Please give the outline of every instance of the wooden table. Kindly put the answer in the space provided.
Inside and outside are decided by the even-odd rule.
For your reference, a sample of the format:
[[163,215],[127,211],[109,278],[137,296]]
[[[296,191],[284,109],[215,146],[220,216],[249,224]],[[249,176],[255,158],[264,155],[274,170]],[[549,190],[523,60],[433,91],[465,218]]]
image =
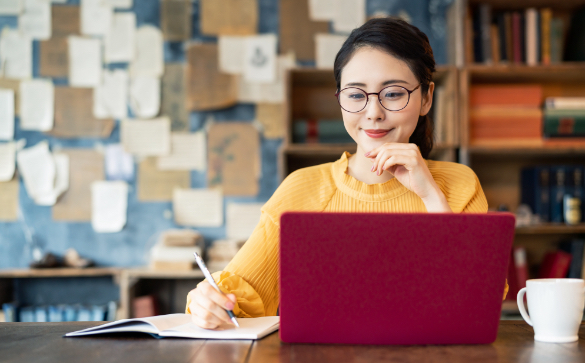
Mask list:
[[501,321],[496,342],[490,345],[460,346],[363,346],[287,344],[281,342],[277,332],[259,341],[233,341],[174,339],[155,339],[146,335],[102,336],[75,338],[63,338],[63,334],[99,324],[86,322],[60,323],[0,323],[0,361],[4,363],[13,362],[82,362],[87,363],[128,362],[252,362],[256,363],[281,362],[386,362],[521,362],[570,363],[585,362],[585,323],[581,326],[579,342],[564,344],[555,344],[534,342],[532,328],[522,321]]

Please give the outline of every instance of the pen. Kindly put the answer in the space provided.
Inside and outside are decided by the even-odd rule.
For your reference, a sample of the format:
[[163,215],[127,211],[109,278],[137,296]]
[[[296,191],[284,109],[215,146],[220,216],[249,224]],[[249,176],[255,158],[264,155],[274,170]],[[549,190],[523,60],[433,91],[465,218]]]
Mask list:
[[[205,277],[208,281],[215,289],[221,293],[221,291],[208,270],[202,258],[195,251],[194,254],[197,263],[199,267],[202,271]],[[226,310],[232,322],[238,327],[240,327],[237,321],[235,316],[231,310]]]

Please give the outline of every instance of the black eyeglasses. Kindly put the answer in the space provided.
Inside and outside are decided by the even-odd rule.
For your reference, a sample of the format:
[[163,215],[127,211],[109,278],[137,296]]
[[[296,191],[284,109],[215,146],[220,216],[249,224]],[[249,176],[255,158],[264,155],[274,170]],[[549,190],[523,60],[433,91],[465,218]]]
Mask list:
[[364,90],[356,87],[347,87],[336,93],[335,95],[341,108],[348,112],[354,113],[362,111],[367,105],[369,99],[369,95],[377,95],[379,101],[383,108],[389,111],[399,111],[405,108],[408,104],[411,94],[422,85],[420,84],[412,90],[409,90],[401,86],[393,85],[387,86],[377,93],[368,93]]

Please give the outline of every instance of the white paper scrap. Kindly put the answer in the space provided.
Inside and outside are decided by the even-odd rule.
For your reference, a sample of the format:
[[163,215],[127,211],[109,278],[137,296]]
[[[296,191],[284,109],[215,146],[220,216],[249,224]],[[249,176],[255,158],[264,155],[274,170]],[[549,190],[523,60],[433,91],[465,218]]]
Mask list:
[[193,170],[206,171],[206,136],[203,131],[192,133],[171,133],[171,154],[167,156],[158,157],[158,168],[162,170]]
[[0,0],[0,15],[19,15],[22,11],[22,0]]
[[105,149],[105,169],[107,180],[116,180],[131,181],[134,176],[134,161],[132,155],[126,152],[121,144],[108,144]]
[[126,224],[127,216],[128,194],[128,183],[121,181],[96,181],[91,184],[92,204],[92,226],[95,232],[102,233],[112,233],[121,231]]
[[25,187],[31,199],[36,200],[38,196],[49,194],[53,191],[56,175],[56,168],[54,159],[50,152],[46,141],[42,141],[32,147],[24,149],[18,152],[16,158],[19,172],[23,179]]
[[287,54],[288,55],[279,56],[277,60],[277,76],[275,82],[267,84],[248,82],[243,79],[239,81],[238,99],[240,102],[251,103],[283,103],[285,99],[285,86],[284,82],[285,76],[285,72],[289,69],[295,67],[295,60],[293,55]]
[[28,79],[32,78],[32,39],[19,31],[5,27],[2,31],[0,37],[0,66],[4,73],[4,78],[15,79]]
[[93,111],[94,117],[99,119],[108,118],[113,118],[120,119],[128,117],[127,108],[129,75],[126,70],[117,69],[112,71],[105,70],[103,74],[103,83],[94,89],[94,98]]
[[315,34],[316,58],[316,68],[321,69],[333,69],[335,58],[341,47],[347,38],[348,37],[344,35],[326,34]]
[[81,34],[88,35],[103,36],[107,34],[111,24],[113,13],[112,6],[107,1],[101,0],[81,0],[80,16],[81,30]]
[[121,141],[125,151],[134,155],[143,156],[162,156],[170,154],[170,119],[167,117],[160,117],[162,118],[147,120],[121,120]]
[[64,153],[56,153],[52,155],[55,164],[55,168],[56,172],[54,185],[52,190],[48,193],[37,195],[35,198],[35,202],[40,205],[51,206],[55,204],[60,195],[64,193],[69,187],[69,156]]
[[316,21],[329,21],[335,19],[336,7],[336,0],[309,0],[309,16],[311,20]]
[[247,37],[243,36],[220,36],[218,39],[219,68],[221,72],[232,74],[242,74],[244,71],[244,58],[243,56],[246,49],[246,41]]
[[157,116],[160,110],[161,92],[161,83],[159,78],[140,76],[141,77],[132,78],[130,82],[130,107],[135,116],[142,118],[151,118]]
[[223,223],[223,201],[222,194],[219,190],[211,189],[178,189],[174,189],[173,198],[173,207],[175,223],[179,225],[197,227],[220,227]]
[[163,43],[163,35],[159,28],[149,25],[143,25],[136,30],[135,39],[134,59],[130,64],[130,71],[131,77],[143,76],[152,77],[162,77],[164,70]]
[[120,9],[128,9],[132,7],[133,1],[131,0],[106,0],[112,7]]
[[19,18],[19,27],[22,33],[28,35],[33,39],[42,40],[48,40],[51,36],[51,4],[45,0],[24,0],[24,11]]
[[16,146],[16,142],[10,142],[6,143],[0,143],[0,182],[4,182],[12,180],[13,176],[14,176],[15,166]]
[[260,222],[261,210],[263,204],[259,203],[228,203],[226,213],[226,234],[228,239],[236,239],[247,240],[251,235],[256,226]]
[[263,34],[261,35],[247,37],[246,42],[244,68],[244,77],[246,81],[258,83],[273,83],[276,79],[276,65],[277,43],[277,36],[274,34]]
[[33,79],[20,82],[19,94],[20,98],[20,127],[24,130],[49,131],[53,128],[54,120],[54,86],[52,81],[43,79]]
[[134,56],[135,33],[136,23],[136,15],[132,12],[124,12],[120,13],[114,13],[111,26],[104,39],[104,58],[106,63],[123,62],[129,62],[133,60]]
[[69,58],[69,84],[73,87],[95,87],[100,85],[102,80],[102,66],[101,43],[100,39],[71,36],[68,38]]
[[336,32],[349,33],[354,29],[364,24],[366,20],[366,7],[365,0],[336,0],[335,13],[333,21],[333,27]]
[[0,140],[13,140],[14,136],[15,114],[15,99],[14,90],[10,89],[0,89]]

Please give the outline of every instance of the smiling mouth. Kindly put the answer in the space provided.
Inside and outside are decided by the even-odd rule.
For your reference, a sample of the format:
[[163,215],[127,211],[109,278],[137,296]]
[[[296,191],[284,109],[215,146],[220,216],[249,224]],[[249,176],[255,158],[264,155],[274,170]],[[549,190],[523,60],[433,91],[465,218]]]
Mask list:
[[371,129],[369,130],[365,130],[363,131],[367,134],[366,135],[372,138],[380,138],[386,136],[389,132],[393,130],[394,129],[383,130],[385,129]]

